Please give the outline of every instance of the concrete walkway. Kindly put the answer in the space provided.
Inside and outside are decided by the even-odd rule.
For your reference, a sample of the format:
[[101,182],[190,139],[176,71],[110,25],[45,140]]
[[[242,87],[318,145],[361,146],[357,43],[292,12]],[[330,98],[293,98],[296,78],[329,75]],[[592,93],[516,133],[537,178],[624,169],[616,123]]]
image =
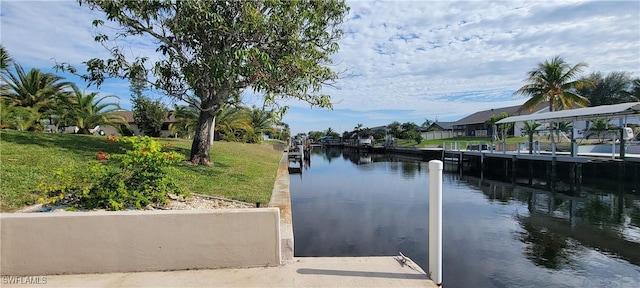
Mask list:
[[46,283],[33,285],[3,283],[2,287],[437,287],[432,281],[428,279],[423,270],[409,259],[404,264],[401,257],[385,256],[381,257],[295,257],[292,263],[277,267],[270,267],[235,269],[197,270],[153,272],[68,275],[56,275],[44,276]]

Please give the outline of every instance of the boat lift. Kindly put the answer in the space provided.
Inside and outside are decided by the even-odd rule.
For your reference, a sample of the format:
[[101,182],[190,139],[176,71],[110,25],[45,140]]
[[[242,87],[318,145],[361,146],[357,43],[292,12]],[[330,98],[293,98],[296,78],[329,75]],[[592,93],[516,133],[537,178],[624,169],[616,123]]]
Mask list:
[[[572,122],[575,128],[576,121],[585,120],[589,120],[601,118],[620,118],[620,135],[619,139],[620,143],[620,150],[619,154],[621,159],[625,159],[625,152],[626,142],[636,137],[633,131],[630,127],[624,127],[627,117],[640,117],[640,102],[630,102],[626,103],[573,109],[539,113],[526,115],[507,117],[496,122],[497,124],[506,123],[525,122],[530,121],[546,123],[564,121]],[[572,129],[571,136],[571,156],[576,158],[577,152],[577,146],[575,129]],[[552,143],[552,153],[555,153],[555,143]],[[615,153],[615,140],[613,150]]]

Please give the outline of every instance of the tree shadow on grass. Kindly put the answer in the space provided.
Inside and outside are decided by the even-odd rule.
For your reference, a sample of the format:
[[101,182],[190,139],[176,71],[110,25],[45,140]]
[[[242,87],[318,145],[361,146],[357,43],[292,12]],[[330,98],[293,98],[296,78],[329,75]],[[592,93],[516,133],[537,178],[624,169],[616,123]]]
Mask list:
[[92,156],[99,151],[110,153],[123,153],[123,148],[130,149],[132,145],[123,143],[114,143],[108,142],[103,136],[65,134],[52,134],[37,132],[22,132],[7,130],[2,130],[0,137],[3,142],[10,142],[21,145],[34,145],[46,148],[55,148],[68,150],[73,153],[77,153],[89,156]]
[[[85,135],[73,134],[53,134],[38,132],[20,132],[12,130],[1,130],[0,137],[1,141],[11,142],[20,145],[35,145],[44,148],[54,148],[68,150],[75,154],[80,154],[91,158],[95,156],[98,150],[109,154],[123,154],[125,150],[133,149],[131,143],[115,142],[108,142],[104,136]],[[173,147],[169,150],[182,154],[187,160],[190,155],[190,150],[185,148],[177,147]],[[155,140],[161,141],[160,138]]]

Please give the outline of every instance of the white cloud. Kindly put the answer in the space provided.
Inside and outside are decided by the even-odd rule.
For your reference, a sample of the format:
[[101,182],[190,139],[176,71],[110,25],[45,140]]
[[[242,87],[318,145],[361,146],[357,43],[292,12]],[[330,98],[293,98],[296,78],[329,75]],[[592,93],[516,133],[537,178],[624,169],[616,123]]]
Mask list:
[[[523,103],[525,99],[513,97],[513,92],[522,85],[527,72],[543,61],[559,55],[572,65],[582,61],[589,64],[588,72],[627,71],[640,78],[640,7],[636,1],[466,1],[347,1],[352,10],[343,26],[345,37],[339,42],[341,51],[332,56],[337,70],[349,69],[336,86],[340,89],[328,88],[323,91],[332,95],[336,110],[325,115],[314,110],[307,115],[317,115],[319,121],[308,121],[293,114],[285,118],[295,131],[298,123],[301,131],[326,129],[326,124],[353,121],[369,126],[397,117],[405,119],[415,117],[412,121],[421,122],[425,117],[455,120],[479,110]],[[77,64],[90,58],[105,56],[106,51],[94,42],[91,21],[101,15],[78,6],[76,1],[34,2],[1,1],[2,42],[13,56],[25,66],[44,68],[53,66],[52,58]],[[141,53],[155,54],[148,42],[135,40],[127,45],[135,56]],[[305,102],[287,101],[297,111],[309,111]],[[117,85],[113,84],[108,92],[116,94]],[[358,119],[351,119],[351,115],[357,115]],[[120,95],[129,95],[127,90]]]

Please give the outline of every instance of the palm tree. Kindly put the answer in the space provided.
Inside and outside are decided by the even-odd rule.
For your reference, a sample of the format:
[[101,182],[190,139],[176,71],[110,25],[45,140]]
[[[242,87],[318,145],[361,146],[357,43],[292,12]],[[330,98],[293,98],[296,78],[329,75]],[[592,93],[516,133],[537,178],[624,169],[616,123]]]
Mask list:
[[[231,105],[227,105],[220,110],[216,115],[215,128],[216,133],[224,134],[226,140],[238,140],[236,137],[249,131],[254,131],[254,124],[261,131],[260,117],[255,116],[255,123],[253,123],[254,112],[245,107],[240,107]],[[170,125],[171,133],[177,133],[183,137],[191,138],[195,132],[198,123],[199,109],[192,105],[185,106],[183,105],[174,105],[174,109],[173,113],[176,121]]]
[[640,78],[637,78],[632,81],[632,86],[629,91],[626,92],[627,96],[628,96],[630,101],[640,101]]
[[120,124],[125,124],[126,120],[122,114],[115,112],[122,109],[117,103],[101,103],[108,98],[117,98],[117,96],[112,95],[101,97],[98,96],[99,92],[86,93],[86,91],[80,91],[75,85],[70,96],[62,99],[60,104],[65,108],[65,114],[61,117],[70,123],[75,124],[80,129],[77,133],[84,134],[90,134],[90,128],[100,125],[105,125],[116,126]]
[[225,134],[225,140],[237,140],[237,134],[241,133],[244,131],[248,131],[252,129],[249,108],[229,105],[224,107],[216,114],[215,131]]
[[604,137],[603,137],[606,133],[611,127],[612,125],[609,123],[610,119],[600,118],[594,120],[590,129],[594,131],[594,133],[597,137],[599,139],[599,143],[603,143],[604,141]]
[[561,121],[554,124],[556,124],[556,131],[558,138],[558,142],[561,142],[560,132],[568,132],[573,129],[573,125],[571,122],[565,121]]
[[37,112],[39,107],[16,107],[14,106],[12,110],[13,117],[10,120],[15,128],[20,131],[26,131],[34,126],[37,127],[39,123],[41,114]]
[[[502,142],[506,141],[506,137],[509,132],[513,127],[513,123],[509,123],[495,124],[500,120],[510,116],[504,112],[498,115],[491,115],[490,119],[484,122],[485,128],[490,129],[492,135],[491,142],[495,141]],[[495,125],[495,130],[493,129]]]
[[539,123],[534,122],[530,121],[526,121],[521,129],[522,132],[528,135],[529,149],[529,154],[532,154],[533,150],[533,135],[537,133],[538,131],[537,129],[542,125]]
[[[579,63],[572,67],[560,57],[556,56],[550,61],[547,60],[543,63],[539,63],[537,69],[531,71],[527,73],[526,85],[517,90],[515,94],[532,97],[519,108],[519,111],[527,110],[531,110],[539,104],[548,101],[549,103],[549,111],[569,109],[575,106],[583,107],[589,105],[589,100],[574,91],[585,86],[592,86],[592,82],[584,78],[580,79],[578,74],[588,65],[584,63]],[[554,143],[553,130],[553,123],[551,123],[551,142]]]
[[39,123],[40,117],[40,113],[38,113],[38,107],[17,107],[3,101],[0,101],[0,129],[16,129],[20,131],[25,131],[33,127],[37,127]]
[[339,138],[340,136],[340,134],[338,133],[330,127],[328,129],[324,131],[325,136],[330,136],[334,138]]
[[3,101],[0,101],[0,129],[3,129],[12,128],[14,124],[15,110],[14,106],[10,105],[9,105]]
[[2,98],[16,106],[23,107],[32,107],[39,106],[39,112],[42,113],[50,109],[55,104],[55,98],[65,91],[65,89],[74,86],[71,82],[62,81],[64,78],[51,73],[45,73],[38,69],[31,69],[27,74],[19,64],[15,63],[14,64],[16,74],[8,72],[3,74],[3,80],[5,80],[6,92],[3,88],[3,93]]
[[172,134],[177,134],[181,137],[185,137],[189,139],[193,136],[198,123],[199,111],[197,108],[191,105],[186,105],[188,106],[174,104],[174,109],[173,114],[176,122],[171,123],[169,128]]
[[254,107],[253,108],[249,116],[250,116],[251,132],[255,134],[257,142],[259,142],[262,134],[268,132],[274,132],[274,121],[275,116],[272,111],[268,111]]
[[280,130],[276,132],[277,136],[276,138],[284,141],[290,137],[290,128],[288,124],[283,122],[279,121],[276,125],[283,128],[277,129]]
[[5,71],[7,70],[9,66],[13,61],[11,57],[6,50],[4,46],[0,44],[0,69],[1,71]]

